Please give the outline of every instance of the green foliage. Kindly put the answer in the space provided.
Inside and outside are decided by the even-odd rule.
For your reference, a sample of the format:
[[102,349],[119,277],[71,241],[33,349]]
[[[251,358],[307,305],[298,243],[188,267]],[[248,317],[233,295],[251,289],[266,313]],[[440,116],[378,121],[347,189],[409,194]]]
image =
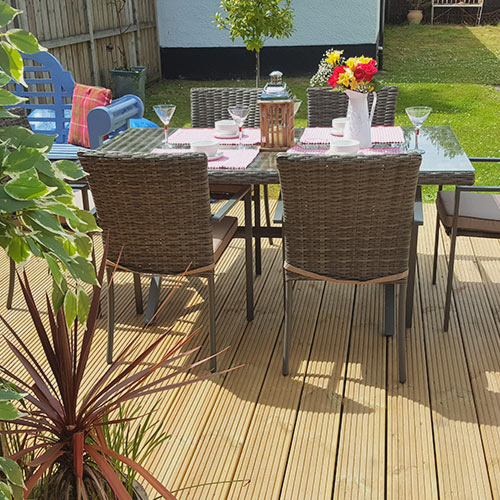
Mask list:
[[[74,206],[72,189],[67,182],[82,179],[86,174],[78,164],[64,160],[52,163],[47,159],[46,154],[51,149],[55,136],[36,134],[24,127],[10,126],[0,130],[0,245],[15,262],[22,266],[32,255],[46,259],[53,277],[54,295],[57,299],[56,310],[64,301],[67,294],[72,294],[67,300],[71,318],[76,310],[80,316],[86,317],[85,306],[89,301],[79,283],[97,284],[95,270],[89,259],[93,243],[86,233],[99,230],[92,215]],[[0,34],[0,85],[5,85],[12,80],[24,85],[23,73],[24,65],[20,52],[33,53],[44,49],[32,34],[20,29],[12,29]],[[5,27],[19,12],[0,0],[0,27]],[[24,101],[5,89],[0,89],[0,106],[12,106]],[[69,291],[65,277],[69,275],[75,280],[79,291],[77,295]],[[8,110],[1,108],[1,117],[9,116]]]
[[[0,500],[21,500],[23,497],[24,483],[21,469],[16,462],[8,458],[0,456]],[[10,421],[18,419],[23,415],[18,409],[13,402],[21,400],[24,395],[15,390],[11,385],[0,381],[0,421]]]
[[260,78],[260,71],[259,54],[266,38],[289,38],[293,31],[294,12],[291,6],[291,0],[221,0],[220,9],[223,13],[217,12],[215,16],[215,20],[219,29],[228,29],[230,37],[233,42],[240,37],[243,41],[248,51],[256,51],[257,63],[257,83]]

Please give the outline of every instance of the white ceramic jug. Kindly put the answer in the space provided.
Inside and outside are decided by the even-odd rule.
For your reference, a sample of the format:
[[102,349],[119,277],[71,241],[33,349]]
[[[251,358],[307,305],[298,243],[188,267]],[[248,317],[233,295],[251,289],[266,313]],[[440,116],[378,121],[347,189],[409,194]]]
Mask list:
[[368,148],[372,146],[371,137],[371,125],[375,109],[377,97],[376,93],[372,94],[374,96],[370,113],[368,109],[368,93],[362,93],[350,90],[346,90],[349,99],[349,103],[347,113],[347,119],[344,130],[344,139],[354,139],[360,141],[360,148]]

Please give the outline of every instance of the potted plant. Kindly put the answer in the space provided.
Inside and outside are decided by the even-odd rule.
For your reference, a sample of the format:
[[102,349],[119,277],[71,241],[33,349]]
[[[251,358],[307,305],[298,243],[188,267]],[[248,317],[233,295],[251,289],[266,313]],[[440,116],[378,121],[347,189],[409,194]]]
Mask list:
[[407,17],[409,24],[420,24],[423,18],[423,9],[426,3],[424,0],[409,0],[409,11]]
[[[40,500],[66,499],[77,500],[97,498],[104,500],[143,500],[135,487],[132,496],[126,488],[128,480],[115,462],[124,464],[144,479],[166,500],[175,500],[174,495],[133,458],[139,458],[125,449],[129,456],[122,454],[123,447],[117,451],[107,438],[105,428],[111,425],[140,418],[134,414],[123,417],[119,410],[124,403],[209,378],[212,374],[183,378],[181,376],[210,358],[184,364],[178,362],[190,357],[198,349],[183,349],[196,333],[181,339],[165,351],[163,346],[169,331],[158,337],[141,352],[137,352],[137,343],[141,333],[131,340],[111,365],[103,367],[102,372],[89,388],[82,388],[96,331],[101,289],[106,266],[107,246],[105,246],[85,327],[79,332],[79,321],[68,322],[64,304],[54,310],[47,300],[48,322],[43,321],[31,291],[27,277],[19,280],[36,333],[41,345],[44,359],[36,358],[24,340],[25,336],[18,333],[4,320],[3,332],[4,340],[16,360],[26,369],[28,379],[23,379],[4,366],[0,366],[0,372],[26,392],[25,415],[10,421],[20,427],[8,430],[10,435],[29,436],[22,440],[23,446],[8,458],[22,462],[27,456],[24,497]],[[170,369],[154,379],[153,374],[166,368]],[[158,351],[162,352],[158,359],[150,358]],[[235,368],[217,372],[221,374],[230,372]],[[148,433],[155,440],[161,436]]]
[[[127,94],[133,94],[139,96],[144,103],[145,97],[146,73],[147,68],[144,66],[130,66],[128,57],[126,36],[128,28],[121,22],[128,0],[110,0],[110,3],[114,9],[120,26],[118,36],[118,43],[117,47],[119,56],[121,61],[116,63],[113,58],[113,64],[115,68],[111,69],[110,74],[112,85],[113,98],[117,98]],[[109,44],[106,48],[112,52],[114,48],[113,44]]]

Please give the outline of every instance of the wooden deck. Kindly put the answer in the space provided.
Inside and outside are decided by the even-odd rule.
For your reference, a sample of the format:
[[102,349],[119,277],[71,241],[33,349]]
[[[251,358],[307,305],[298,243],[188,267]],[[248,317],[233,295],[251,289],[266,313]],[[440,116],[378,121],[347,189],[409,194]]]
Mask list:
[[[289,378],[280,376],[283,317],[281,263],[281,248],[263,239],[263,273],[255,282],[256,315],[251,325],[245,321],[243,241],[235,240],[216,269],[218,345],[231,347],[219,357],[219,368],[245,364],[240,370],[141,402],[144,411],[160,399],[157,415],[170,437],[146,465],[166,485],[173,490],[209,483],[213,484],[178,491],[178,499],[288,499],[481,499],[500,498],[500,246],[498,240],[458,239],[455,283],[450,332],[442,333],[448,237],[441,239],[437,286],[430,285],[435,211],[433,205],[425,205],[425,224],[420,234],[414,324],[408,332],[408,383],[399,385],[394,340],[383,337],[383,287],[375,286],[358,287],[323,283],[296,283],[295,322]],[[207,317],[204,282],[192,278],[179,290],[161,313],[155,326],[142,332],[145,343],[172,327],[169,343],[200,327],[193,345],[203,345],[198,357],[207,355]],[[142,329],[142,317],[135,315],[132,279],[124,273],[117,280],[117,350]],[[5,311],[7,262],[2,252],[0,263],[2,312],[29,340],[32,331],[20,292],[17,288],[12,311]],[[105,364],[105,330],[99,331],[87,385]],[[40,300],[48,283],[45,269],[37,262],[27,266]],[[0,343],[1,363],[13,364],[4,345]],[[30,339],[34,353],[41,353],[38,344]]]

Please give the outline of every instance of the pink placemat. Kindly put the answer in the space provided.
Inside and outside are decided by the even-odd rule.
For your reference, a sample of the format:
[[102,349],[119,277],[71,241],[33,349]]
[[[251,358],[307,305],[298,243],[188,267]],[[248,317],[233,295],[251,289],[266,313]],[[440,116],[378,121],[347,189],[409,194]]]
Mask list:
[[[222,155],[220,158],[208,161],[208,169],[245,169],[255,159],[259,152],[258,148],[250,148],[248,149],[228,149],[220,151]],[[192,153],[192,150],[188,149],[173,148],[165,149],[159,148],[153,150],[152,153],[157,154],[173,154]]]
[[[387,144],[391,144],[404,143],[404,134],[401,127],[371,127],[372,143]],[[304,144],[329,144],[332,137],[339,137],[337,136],[332,136],[331,132],[332,128],[309,127],[305,129],[299,141]]]
[[[238,138],[231,139],[215,137],[215,129],[211,128],[183,128],[175,131],[169,138],[169,142],[173,144],[186,145],[190,144],[194,141],[203,140],[209,140],[214,139],[223,145],[236,145],[240,142]],[[245,145],[259,145],[261,137],[259,128],[243,128],[242,143]]]
[[[399,147],[391,147],[389,148],[364,148],[360,149],[359,153],[366,155],[398,154],[404,153],[403,148]],[[304,148],[300,146],[295,146],[286,151],[288,153],[303,154],[321,155],[332,154],[336,154],[331,152],[326,148]]]

